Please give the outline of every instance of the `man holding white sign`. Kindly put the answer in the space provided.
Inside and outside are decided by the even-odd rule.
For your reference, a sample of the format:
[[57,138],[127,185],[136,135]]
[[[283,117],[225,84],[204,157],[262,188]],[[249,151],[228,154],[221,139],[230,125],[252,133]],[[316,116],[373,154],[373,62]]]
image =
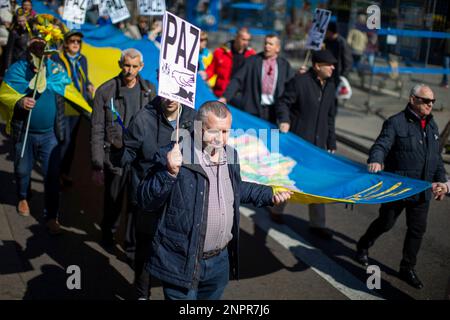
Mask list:
[[200,29],[180,18],[166,11],[164,15],[163,24],[163,33],[161,45],[158,95],[194,108],[195,104],[196,82],[198,66],[198,60],[200,41]]
[[227,145],[228,138],[232,122],[231,112],[226,105],[218,101],[207,101],[199,108],[194,125],[194,132],[180,143],[173,143],[159,150],[153,158],[152,166],[138,187],[137,198],[139,206],[144,209],[146,214],[155,214],[158,220],[146,269],[154,276],[162,281],[164,295],[167,300],[215,300],[220,299],[229,281],[229,277],[238,278],[239,233],[239,207],[241,203],[251,203],[258,207],[279,204],[289,199],[292,191],[274,192],[271,187],[242,181],[237,151]]

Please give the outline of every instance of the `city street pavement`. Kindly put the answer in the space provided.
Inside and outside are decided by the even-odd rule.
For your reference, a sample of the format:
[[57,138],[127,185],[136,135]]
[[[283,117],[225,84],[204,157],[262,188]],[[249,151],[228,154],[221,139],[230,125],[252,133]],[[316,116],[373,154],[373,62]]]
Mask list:
[[[441,202],[433,201],[429,213],[427,230],[419,256],[417,271],[426,286],[421,290],[413,289],[397,277],[406,225],[404,214],[400,217],[392,230],[381,237],[370,251],[371,264],[381,267],[381,289],[368,290],[366,284],[368,273],[353,260],[356,242],[378,213],[378,205],[357,205],[352,208],[339,204],[327,205],[327,224],[333,230],[334,238],[330,241],[320,240],[308,232],[308,215],[306,206],[289,204],[285,211],[285,225],[273,224],[265,210],[248,207],[241,207],[241,281],[231,281],[224,294],[224,299],[285,299],[294,300],[313,299],[336,300],[359,299],[444,299],[449,295],[450,275],[450,197]],[[65,233],[55,237],[48,236],[42,223],[43,195],[43,182],[38,166],[32,176],[31,216],[26,218],[17,215],[10,142],[4,135],[0,136],[0,259],[0,299],[134,299],[133,272],[126,262],[120,244],[111,252],[106,252],[99,244],[100,237],[99,224],[102,212],[102,189],[93,185],[90,179],[89,142],[88,122],[83,120],[78,140],[76,158],[72,172],[74,186],[62,191],[61,220]],[[372,97],[373,107],[368,113],[363,104],[368,93],[355,87],[353,99],[339,109],[336,125],[339,138],[337,154],[365,164],[367,157],[363,150],[368,149],[380,131],[383,119],[404,108],[406,98],[399,99],[389,94],[376,94]],[[81,290],[68,290],[66,284],[69,275],[66,271],[71,264],[81,268]],[[444,101],[444,109],[434,113],[441,130],[450,117],[450,98],[441,97],[440,90],[437,95],[438,101]],[[155,281],[152,291],[152,299],[163,299],[160,283]],[[124,231],[122,227],[117,240],[121,243]]]

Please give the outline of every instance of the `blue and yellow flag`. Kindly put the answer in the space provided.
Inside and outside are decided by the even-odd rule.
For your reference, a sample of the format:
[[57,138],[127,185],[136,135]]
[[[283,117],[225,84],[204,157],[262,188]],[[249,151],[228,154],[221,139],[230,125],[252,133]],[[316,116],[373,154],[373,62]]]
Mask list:
[[[277,131],[270,132],[266,129],[276,128],[267,122],[231,107],[233,118],[233,128],[237,129],[230,138],[230,143],[236,147],[240,155],[242,179],[272,186],[276,189],[285,188],[294,191],[293,201],[304,203],[327,203],[334,202],[374,204],[393,201],[412,196],[429,188],[430,183],[384,172],[374,174],[367,172],[366,165],[354,162],[336,155],[332,155],[291,133],[277,135]],[[97,27],[85,23],[82,30],[84,34],[83,52],[87,57],[91,80],[96,87],[120,73],[118,63],[121,49],[135,48],[143,52],[145,65],[140,74],[146,79],[156,84],[156,72],[159,60],[159,50],[147,39],[137,41],[128,38],[113,26]],[[207,101],[217,99],[200,76],[197,80],[196,108]],[[47,9],[37,2],[38,11]]]
[[[30,97],[33,90],[35,73],[31,70],[29,61],[23,60],[19,60],[8,68],[0,88],[0,116],[7,122],[6,130],[8,134],[10,131],[10,122],[13,115],[15,104],[23,97],[29,95]],[[91,113],[92,109],[73,85],[65,70],[58,64],[49,59],[45,59],[45,77],[40,80],[45,82],[46,90],[49,90],[64,97],[89,113]]]

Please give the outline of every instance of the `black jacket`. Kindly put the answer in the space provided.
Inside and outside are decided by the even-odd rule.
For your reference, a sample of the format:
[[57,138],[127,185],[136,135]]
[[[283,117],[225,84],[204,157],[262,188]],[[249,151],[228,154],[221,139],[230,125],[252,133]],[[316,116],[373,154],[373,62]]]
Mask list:
[[[380,163],[385,165],[384,170],[393,173],[412,178],[419,179],[431,182],[446,182],[445,170],[439,148],[439,131],[437,126],[431,115],[427,117],[427,123],[424,131],[421,129],[420,119],[412,112],[408,105],[406,109],[394,115],[384,122],[382,130],[371,149],[369,154],[368,163]],[[429,189],[423,193],[411,197],[410,200],[431,199],[431,192]]]
[[[152,275],[168,283],[187,288],[196,288],[200,277],[200,265],[199,261],[202,257],[207,224],[207,212],[209,192],[209,181],[196,156],[193,139],[191,141],[190,163],[183,163],[176,178],[170,175],[167,170],[167,152],[171,149],[172,145],[162,149],[155,155],[154,165],[138,188],[138,204],[146,211],[155,210],[162,213],[157,224],[157,231],[153,239],[151,254],[148,267]],[[233,163],[228,163],[229,177],[233,186],[234,196],[234,210],[232,232],[233,238],[228,244],[230,271],[232,278],[238,278],[239,258],[239,222],[240,218],[239,207],[241,203],[252,203],[257,207],[273,205],[272,199],[273,195],[272,187],[241,181],[239,161]],[[238,160],[236,151],[227,146],[227,154],[233,155],[229,158]]]
[[[121,174],[122,170],[118,167],[113,165],[110,158],[110,149],[114,139],[122,139],[122,134],[115,134],[122,131],[121,126],[113,121],[114,120],[110,106],[110,100],[114,96],[114,105],[121,118],[125,119],[127,109],[125,105],[125,99],[120,91],[121,83],[121,76],[119,75],[101,85],[96,92],[94,101],[94,105],[91,117],[91,160],[93,169],[99,170],[104,168],[108,169],[115,174]],[[139,110],[149,103],[155,95],[155,86],[138,76],[138,80],[141,86],[140,103],[137,110]]]
[[[122,149],[119,166],[124,167],[132,163],[131,184],[132,199],[135,201],[136,190],[140,180],[144,178],[147,172],[152,167],[152,160],[158,150],[172,141],[173,128],[161,109],[161,99],[158,95],[146,106],[135,114],[124,136],[124,147]],[[193,131],[196,112],[194,109],[184,106],[180,118],[180,128],[186,129],[189,134]],[[180,130],[180,136],[184,136]]]
[[[262,80],[263,52],[247,58],[242,66],[236,73],[231,80],[223,96],[229,101],[236,95],[239,90],[242,94],[242,105],[237,107],[253,115],[260,117],[264,114],[261,104]],[[295,75],[295,71],[291,67],[288,61],[281,57],[277,57],[278,73],[277,83],[274,95],[275,101],[284,94],[285,84]]]
[[350,47],[347,43],[346,39],[339,35],[336,39],[331,40],[327,39],[324,40],[325,48],[330,50],[337,60],[338,61],[335,65],[335,70],[333,73],[333,78],[335,81],[336,86],[340,83],[339,76],[349,77],[348,76],[352,68],[353,63],[353,59],[352,52]]
[[327,80],[323,88],[314,71],[311,68],[306,74],[297,74],[289,83],[284,94],[275,105],[279,122],[286,122],[290,123],[290,131],[311,143],[323,149],[336,149],[335,122],[336,111],[335,96],[335,86],[333,80]]

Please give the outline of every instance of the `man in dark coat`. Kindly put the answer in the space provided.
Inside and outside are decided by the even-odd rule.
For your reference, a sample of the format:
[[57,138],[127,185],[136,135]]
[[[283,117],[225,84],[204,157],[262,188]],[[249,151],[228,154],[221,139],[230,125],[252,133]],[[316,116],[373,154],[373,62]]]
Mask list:
[[282,203],[290,197],[291,192],[285,191],[274,194],[271,187],[242,181],[240,175],[240,168],[236,151],[226,145],[231,125],[231,113],[225,105],[217,101],[209,101],[202,105],[196,117],[200,125],[195,127],[193,138],[183,140],[183,155],[178,144],[170,145],[156,154],[153,167],[139,186],[137,195],[139,205],[149,214],[156,214],[158,218],[157,228],[152,244],[151,256],[148,262],[148,271],[162,281],[165,299],[220,299],[229,279],[230,270],[233,276],[237,277],[238,268],[240,203],[252,203],[258,207]]
[[280,48],[280,39],[275,35],[267,35],[265,38],[264,52],[258,54],[254,56],[247,58],[242,66],[233,77],[223,95],[219,100],[225,103],[230,102],[239,90],[242,94],[241,105],[234,106],[256,116],[272,123],[276,123],[276,118],[274,106],[278,98],[283,95],[287,82],[295,75],[295,71],[291,67],[287,60],[279,56]]
[[[368,170],[375,173],[382,170],[384,165],[385,171],[417,179],[433,182],[447,182],[445,170],[440,152],[439,131],[431,113],[433,104],[435,101],[433,92],[427,85],[419,84],[412,88],[409,99],[409,103],[405,109],[385,121],[381,132],[370,151],[368,162]],[[394,226],[396,220],[403,210],[406,209],[407,230],[403,250],[403,256],[400,266],[399,276],[409,284],[420,290],[423,286],[414,269],[424,233],[426,229],[427,217],[431,196],[431,190],[427,190],[421,193],[402,200],[382,204],[379,211],[379,217],[374,220],[357,244],[357,260],[366,267],[369,263],[368,256],[368,250],[379,236],[388,231]]]
[[[154,97],[155,87],[139,76],[139,72],[144,66],[142,54],[137,49],[126,49],[122,53],[119,63],[122,70],[119,75],[101,85],[96,93],[91,119],[91,147],[92,177],[95,183],[99,185],[105,184],[104,203],[104,215],[101,223],[102,233],[102,242],[107,248],[114,245],[114,235],[121,210],[125,191],[128,187],[129,173],[129,167],[115,166],[110,159],[111,152],[118,151],[110,147],[115,144],[115,140],[123,140],[122,133],[129,125],[131,118]],[[128,211],[133,215],[134,207],[129,196],[127,203]],[[127,234],[127,242],[133,242],[133,234]],[[132,243],[126,243],[132,251]]]
[[[181,136],[190,138],[190,134],[194,128],[195,110],[168,99],[157,96],[134,116],[124,136],[123,143],[124,149],[120,140],[114,147],[122,151],[114,154],[120,155],[119,159],[123,168],[132,163],[131,170],[131,183],[130,192],[135,203],[136,201],[136,194],[139,183],[145,176],[152,166],[152,161],[158,150],[176,139],[174,135],[177,123],[177,114],[181,108],[179,123]],[[157,214],[144,214],[142,211],[138,210],[135,217],[136,235],[136,249],[134,265],[135,279],[135,283],[138,299],[144,300],[148,300],[150,296],[151,283],[150,274],[144,269],[144,264],[149,258],[150,250],[156,224]]]
[[[303,74],[297,74],[289,83],[284,94],[278,101],[276,108],[280,131],[285,132],[291,131],[307,141],[315,145],[332,153],[336,150],[335,123],[336,108],[335,101],[335,86],[332,77],[336,60],[330,51],[326,50],[314,51],[312,55],[312,68],[307,72]],[[310,231],[322,238],[330,239],[332,236],[331,232],[325,228],[325,206],[322,204],[309,204],[310,226]]]

